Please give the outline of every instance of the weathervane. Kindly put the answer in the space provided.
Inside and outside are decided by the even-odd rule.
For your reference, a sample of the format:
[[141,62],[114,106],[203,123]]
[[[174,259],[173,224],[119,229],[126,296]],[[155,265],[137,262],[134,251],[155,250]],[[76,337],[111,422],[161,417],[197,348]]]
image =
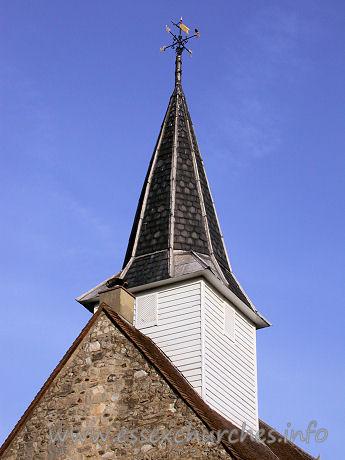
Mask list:
[[173,21],[171,21],[173,25],[179,29],[179,34],[174,34],[168,26],[165,27],[167,32],[173,36],[173,43],[168,46],[164,46],[160,48],[160,52],[164,51],[169,48],[176,49],[176,56],[175,79],[175,85],[181,84],[182,62],[182,53],[185,49],[189,54],[191,58],[193,52],[185,46],[187,42],[191,39],[195,37],[199,38],[200,36],[198,29],[195,29],[195,34],[187,37],[183,38],[182,31],[187,35],[189,35],[189,29],[186,25],[182,23],[182,16],[180,21],[176,23]]

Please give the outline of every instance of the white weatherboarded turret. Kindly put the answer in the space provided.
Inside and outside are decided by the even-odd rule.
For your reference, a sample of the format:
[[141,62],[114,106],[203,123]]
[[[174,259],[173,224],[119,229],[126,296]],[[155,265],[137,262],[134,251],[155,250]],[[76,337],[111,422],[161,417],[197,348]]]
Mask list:
[[256,431],[258,424],[256,358],[256,330],[270,325],[256,310],[233,274],[225,246],[185,97],[181,84],[181,56],[177,54],[175,87],[168,106],[144,183],[132,229],[122,270],[112,279],[106,281],[77,299],[81,303],[92,311],[98,302],[98,292],[113,282],[127,283],[129,290],[136,295],[134,324],[158,345],[211,407],[241,428],[244,421],[248,427]]
[[134,325],[152,339],[162,350],[211,407],[241,428],[243,423],[256,432],[258,428],[256,355],[256,328],[267,325],[261,316],[250,313],[247,306],[233,297],[227,288],[221,287],[213,275],[205,271],[195,278],[180,280],[172,280],[168,283],[154,287],[154,283],[143,290],[138,287],[132,290],[136,296]]

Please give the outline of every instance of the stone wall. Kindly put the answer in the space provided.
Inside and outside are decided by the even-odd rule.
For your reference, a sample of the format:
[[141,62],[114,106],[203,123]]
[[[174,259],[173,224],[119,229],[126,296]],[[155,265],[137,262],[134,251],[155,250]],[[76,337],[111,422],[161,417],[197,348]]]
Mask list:
[[[230,459],[229,455],[221,446],[209,441],[206,427],[139,351],[102,312],[99,317],[50,386],[30,415],[25,424],[16,435],[2,457],[6,459],[62,459],[75,460],[99,458],[110,459],[124,458],[149,459]],[[61,437],[66,436],[64,441],[57,439],[53,443],[48,430],[54,437],[59,429]],[[105,441],[92,439],[92,434],[96,438],[100,429],[104,438],[109,434]],[[79,430],[86,438],[85,442],[75,438]],[[193,437],[192,430],[197,430],[199,441],[195,432]],[[168,440],[161,440],[168,433]],[[202,440],[203,430],[205,438]]]

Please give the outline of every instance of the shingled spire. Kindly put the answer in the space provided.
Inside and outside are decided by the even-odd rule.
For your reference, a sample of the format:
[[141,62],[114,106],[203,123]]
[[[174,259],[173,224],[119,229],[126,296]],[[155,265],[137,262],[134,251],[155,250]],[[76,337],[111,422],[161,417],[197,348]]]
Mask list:
[[250,302],[233,276],[207,179],[181,82],[183,48],[176,46],[175,87],[170,99],[141,193],[120,278],[126,279],[130,288],[203,270],[209,269],[246,304],[250,306]]
[[[189,39],[200,36],[196,28],[194,35],[189,36],[189,28],[184,25],[182,19],[177,23],[172,23],[180,31],[175,35],[167,25],[166,29],[173,37],[173,44],[161,47],[161,51],[171,48],[176,51],[175,72],[175,84],[148,169],[140,197],[122,268],[120,272],[76,299],[92,311],[98,300],[98,293],[107,286],[127,283],[129,289],[136,288],[135,291],[152,288],[152,283],[185,279],[201,275],[215,277],[225,288],[229,288],[236,297],[254,312],[256,311],[232,272],[206,175],[184,93],[182,89],[182,54],[185,49],[191,56],[191,50],[185,47]],[[181,30],[187,35],[182,36]]]

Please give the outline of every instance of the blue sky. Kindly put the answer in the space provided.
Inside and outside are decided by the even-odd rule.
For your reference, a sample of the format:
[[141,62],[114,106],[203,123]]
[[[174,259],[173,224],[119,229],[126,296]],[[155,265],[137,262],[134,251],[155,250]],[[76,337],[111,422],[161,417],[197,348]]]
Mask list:
[[0,434],[2,442],[89,318],[89,313],[73,299],[121,268],[139,194],[173,85],[174,59],[172,52],[159,53],[159,47],[170,42],[164,24],[183,15],[186,24],[199,29],[202,37],[191,44],[193,58],[183,57],[183,84],[234,272],[256,306],[274,325],[258,332],[259,417],[282,432],[290,421],[292,429],[305,431],[311,419],[330,432],[325,443],[298,443],[307,451],[325,460],[342,458],[344,373],[344,66],[344,1],[231,1],[119,2],[108,0],[1,1],[0,118],[1,172],[1,253],[3,272],[1,279],[2,312],[0,349],[2,378]]

